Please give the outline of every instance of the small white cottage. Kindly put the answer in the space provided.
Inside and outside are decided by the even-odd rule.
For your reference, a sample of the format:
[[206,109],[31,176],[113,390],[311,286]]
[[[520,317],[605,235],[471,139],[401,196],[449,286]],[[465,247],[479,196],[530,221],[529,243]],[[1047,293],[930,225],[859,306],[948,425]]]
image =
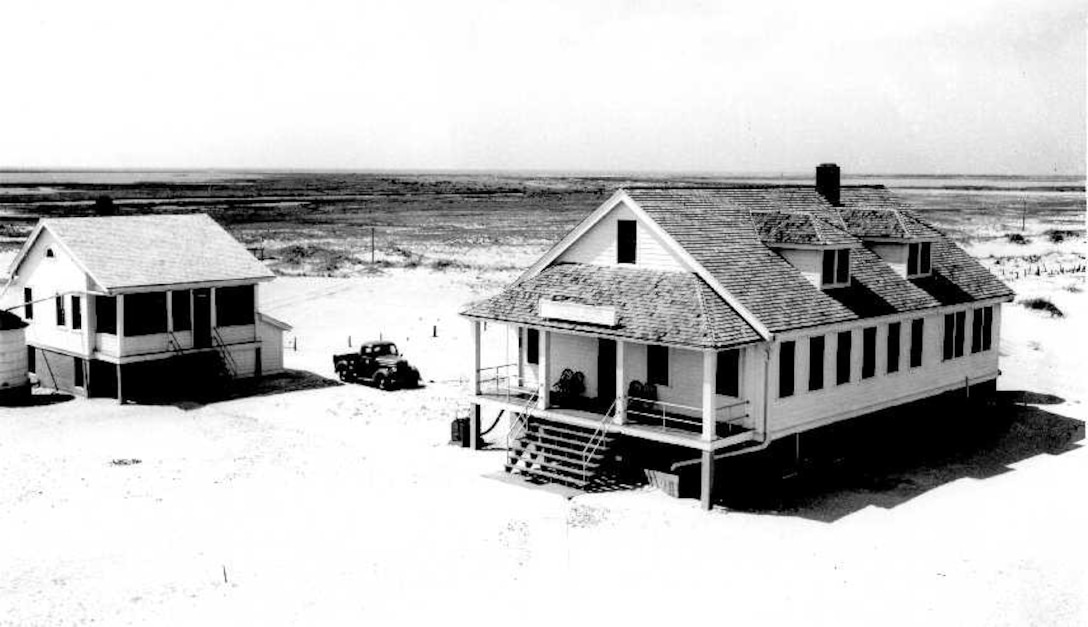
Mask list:
[[282,369],[282,332],[290,327],[258,311],[258,284],[274,279],[272,273],[207,214],[41,219],[10,266],[8,281],[0,297],[4,309],[21,314],[26,324],[28,372],[43,386],[90,396],[125,398],[198,389],[227,379],[257,376]]
[[[955,390],[981,392],[995,387],[1002,303],[1012,300],[1012,291],[882,186],[841,187],[837,165],[818,167],[816,186],[743,186],[704,188],[632,188],[619,190],[500,294],[466,307],[476,344],[474,406],[494,408],[512,416],[508,470],[583,487],[605,465],[609,446],[624,439],[684,450],[702,469],[702,500],[709,507],[716,459],[761,450],[774,441],[843,420]],[[516,336],[517,354],[509,363],[481,364],[480,335],[483,322],[504,325]]]

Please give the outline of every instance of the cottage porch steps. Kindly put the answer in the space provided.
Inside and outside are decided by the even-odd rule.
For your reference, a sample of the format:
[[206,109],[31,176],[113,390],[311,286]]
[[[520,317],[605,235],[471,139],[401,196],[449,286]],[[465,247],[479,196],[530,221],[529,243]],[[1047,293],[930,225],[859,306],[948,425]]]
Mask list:
[[525,427],[516,440],[510,442],[505,470],[535,480],[558,483],[578,488],[585,488],[596,479],[611,454],[610,449],[615,436],[588,428],[553,421],[536,417],[524,416],[520,419],[527,421]]

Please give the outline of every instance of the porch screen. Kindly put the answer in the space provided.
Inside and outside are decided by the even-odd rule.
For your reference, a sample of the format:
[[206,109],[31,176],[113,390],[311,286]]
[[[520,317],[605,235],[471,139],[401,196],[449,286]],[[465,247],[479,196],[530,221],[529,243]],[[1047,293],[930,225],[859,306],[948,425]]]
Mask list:
[[97,333],[112,334],[116,334],[116,298],[108,296],[95,296],[95,306],[96,312],[95,321]]
[[719,352],[717,356],[716,385],[716,394],[734,397],[739,397],[739,365],[740,351],[735,349]]
[[146,293],[126,294],[124,300],[123,315],[124,319],[123,332],[126,337],[165,333],[167,329],[166,295],[163,291]]
[[246,325],[254,323],[254,290],[252,285],[217,288],[215,294],[216,326],[223,326]]
[[528,329],[526,336],[527,345],[526,350],[526,361],[530,364],[539,364],[539,351],[540,345],[539,330],[535,329]]
[[191,330],[191,290],[178,290],[171,293],[172,304],[172,318],[174,331],[184,331]]
[[650,345],[647,348],[647,378],[648,382],[656,385],[668,386],[669,382],[669,357],[668,348],[664,346]]

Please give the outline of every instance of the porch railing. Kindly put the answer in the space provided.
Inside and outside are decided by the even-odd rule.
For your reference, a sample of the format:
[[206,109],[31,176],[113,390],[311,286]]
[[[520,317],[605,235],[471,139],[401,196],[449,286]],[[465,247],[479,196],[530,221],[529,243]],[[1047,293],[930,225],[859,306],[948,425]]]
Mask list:
[[511,415],[510,426],[507,433],[507,450],[511,450],[515,442],[520,439],[527,429],[529,412],[535,405],[537,400],[537,395],[534,391],[529,397],[522,406],[522,408]]
[[[702,407],[636,397],[625,397],[626,415],[635,423],[659,425],[664,428],[673,428],[689,431],[699,432],[703,429]],[[743,399],[721,404],[714,408],[715,432],[717,436],[719,424],[727,424],[734,428],[744,428],[743,421],[748,416],[747,409],[748,401]]]
[[521,399],[531,394],[535,398],[539,391],[536,386],[525,386],[524,377],[519,376],[516,370],[518,364],[505,364],[478,369],[478,374],[481,393],[503,396],[508,400],[513,397]]

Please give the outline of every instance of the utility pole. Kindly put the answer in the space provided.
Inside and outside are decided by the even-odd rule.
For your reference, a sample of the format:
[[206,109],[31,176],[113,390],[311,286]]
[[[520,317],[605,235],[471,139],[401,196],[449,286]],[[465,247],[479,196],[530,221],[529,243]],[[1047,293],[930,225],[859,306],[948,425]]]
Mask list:
[[375,227],[371,226],[371,264],[375,264]]

